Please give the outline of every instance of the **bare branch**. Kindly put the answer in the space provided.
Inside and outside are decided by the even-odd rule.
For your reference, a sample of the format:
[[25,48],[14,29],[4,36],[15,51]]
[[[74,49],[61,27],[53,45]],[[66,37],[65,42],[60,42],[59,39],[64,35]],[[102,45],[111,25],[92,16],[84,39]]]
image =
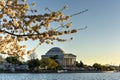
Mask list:
[[84,9],[86,10],[73,14],[69,16],[72,17],[83,13],[88,11],[88,9]]

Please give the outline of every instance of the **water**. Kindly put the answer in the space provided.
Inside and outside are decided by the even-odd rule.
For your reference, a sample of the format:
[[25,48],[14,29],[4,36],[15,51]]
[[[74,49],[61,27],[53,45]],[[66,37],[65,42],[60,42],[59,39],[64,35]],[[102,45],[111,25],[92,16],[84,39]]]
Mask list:
[[5,74],[1,73],[0,76],[0,80],[120,80],[120,73],[42,73],[38,74],[28,73],[20,73],[22,74],[18,73],[12,74],[9,73]]

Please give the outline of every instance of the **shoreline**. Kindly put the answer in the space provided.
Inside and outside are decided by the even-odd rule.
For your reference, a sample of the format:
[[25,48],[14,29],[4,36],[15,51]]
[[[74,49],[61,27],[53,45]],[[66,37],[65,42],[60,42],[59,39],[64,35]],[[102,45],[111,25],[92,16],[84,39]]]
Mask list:
[[116,73],[118,71],[64,71],[66,72],[62,71],[64,72],[51,71],[40,71],[42,72],[38,71],[40,72],[36,71],[17,71],[13,72],[9,71],[0,71],[0,73],[37,73],[35,74],[44,73]]

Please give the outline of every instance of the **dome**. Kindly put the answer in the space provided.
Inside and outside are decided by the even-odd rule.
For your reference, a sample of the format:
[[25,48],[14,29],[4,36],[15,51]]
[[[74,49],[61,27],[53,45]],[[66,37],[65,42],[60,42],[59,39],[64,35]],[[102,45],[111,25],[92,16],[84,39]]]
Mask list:
[[53,48],[52,48],[45,54],[48,55],[63,55],[64,53],[64,52],[61,48],[55,47]]

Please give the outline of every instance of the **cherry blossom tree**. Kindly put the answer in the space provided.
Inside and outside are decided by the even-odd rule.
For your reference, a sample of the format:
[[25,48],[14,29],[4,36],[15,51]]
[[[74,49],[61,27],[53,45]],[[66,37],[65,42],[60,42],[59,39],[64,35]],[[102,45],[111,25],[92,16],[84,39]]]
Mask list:
[[[62,39],[61,36],[64,35],[76,33],[79,30],[77,29],[70,29],[72,22],[64,23],[68,20],[73,16],[84,12],[88,10],[86,10],[79,13],[74,14],[69,16],[67,15],[66,17],[63,13],[63,10],[67,8],[67,6],[65,6],[60,10],[56,11],[52,11],[48,8],[46,8],[44,9],[49,11],[48,13],[40,14],[36,14],[37,10],[35,8],[33,11],[27,3],[26,0],[0,0],[0,53],[2,54],[6,54],[14,56],[21,56],[25,55],[25,52],[27,52],[27,54],[31,54],[35,49],[34,49],[30,51],[26,51],[26,45],[19,45],[20,42],[26,41],[31,40],[29,39],[36,41],[34,40],[39,40],[39,44],[37,45],[40,45],[44,43],[51,44],[53,44],[53,41],[57,41],[62,42],[66,41],[68,39]],[[51,22],[52,24],[53,22],[58,24],[60,25],[56,27],[50,26]],[[31,15],[26,14],[29,12],[30,12],[31,10]],[[34,4],[36,3],[32,3],[32,6],[36,5]],[[70,38],[71,40],[74,38]]]

